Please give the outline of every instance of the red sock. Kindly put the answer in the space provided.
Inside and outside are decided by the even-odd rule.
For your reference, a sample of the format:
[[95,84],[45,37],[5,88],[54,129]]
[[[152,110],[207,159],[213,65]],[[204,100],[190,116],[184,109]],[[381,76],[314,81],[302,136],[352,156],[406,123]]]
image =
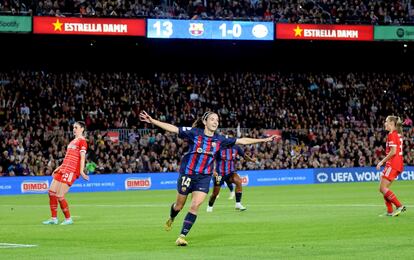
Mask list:
[[401,207],[402,205],[399,201],[394,193],[390,190],[388,190],[385,194],[384,196],[397,207]]
[[57,212],[58,200],[55,192],[49,190],[49,202],[51,213],[52,218],[56,218],[57,216]]
[[60,198],[59,199],[60,206],[64,214],[66,219],[69,219],[70,217],[70,213],[69,209],[68,204],[64,197]]
[[393,212],[393,208],[392,203],[387,199],[388,198],[384,196],[385,206],[386,204],[387,209],[387,213],[391,213]]

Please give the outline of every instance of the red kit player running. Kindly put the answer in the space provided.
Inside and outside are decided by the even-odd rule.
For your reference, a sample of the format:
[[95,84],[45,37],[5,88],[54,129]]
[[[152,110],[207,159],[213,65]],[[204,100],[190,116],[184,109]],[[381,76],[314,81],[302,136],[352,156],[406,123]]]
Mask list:
[[85,157],[87,149],[87,144],[83,135],[85,128],[85,122],[79,121],[73,124],[73,132],[76,138],[69,143],[65,157],[62,164],[54,170],[52,174],[53,178],[49,191],[49,201],[51,213],[51,218],[43,222],[43,224],[58,224],[57,213],[57,209],[58,201],[66,219],[60,225],[66,225],[73,224],[73,221],[70,215],[68,204],[65,198],[65,194],[68,192],[70,187],[81,174],[85,180],[89,180],[89,176],[84,173],[85,163]]
[[[383,194],[387,210],[386,216],[398,216],[402,212],[406,211],[406,207],[400,203],[395,194],[389,189],[391,185],[394,180],[403,170],[403,151],[402,147],[403,143],[402,130],[402,121],[400,117],[392,116],[388,116],[384,124],[385,128],[389,133],[387,137],[386,148],[386,157],[377,164],[377,170],[379,170],[382,165],[386,163],[385,167],[382,173],[380,185],[380,192]],[[393,211],[393,203],[395,206],[397,210]]]

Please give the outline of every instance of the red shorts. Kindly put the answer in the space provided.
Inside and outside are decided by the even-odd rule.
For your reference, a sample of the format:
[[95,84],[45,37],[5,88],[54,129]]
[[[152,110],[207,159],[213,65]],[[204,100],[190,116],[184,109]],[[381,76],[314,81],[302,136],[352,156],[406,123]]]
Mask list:
[[383,171],[381,175],[382,175],[382,177],[392,182],[401,172],[392,168],[393,167],[387,166],[386,166]]
[[79,177],[73,173],[62,173],[59,171],[57,171],[54,176],[54,179],[62,183],[64,183],[68,185],[69,186],[71,186],[75,181],[75,180]]

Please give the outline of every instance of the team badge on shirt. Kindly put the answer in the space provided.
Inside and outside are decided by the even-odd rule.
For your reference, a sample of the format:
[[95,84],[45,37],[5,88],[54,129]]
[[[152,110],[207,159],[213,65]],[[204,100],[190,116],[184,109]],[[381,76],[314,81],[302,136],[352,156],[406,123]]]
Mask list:
[[216,147],[216,142],[212,142],[212,144],[211,144],[213,148]]
[[69,149],[75,149],[78,147],[74,144],[70,143],[67,147]]

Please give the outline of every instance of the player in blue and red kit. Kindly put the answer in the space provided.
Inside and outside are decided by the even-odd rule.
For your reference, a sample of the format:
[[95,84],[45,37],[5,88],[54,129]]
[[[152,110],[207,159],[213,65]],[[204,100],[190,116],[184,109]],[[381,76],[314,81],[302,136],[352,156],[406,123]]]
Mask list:
[[235,164],[239,157],[243,157],[247,161],[255,162],[255,159],[252,158],[244,153],[244,151],[238,146],[236,145],[226,149],[222,149],[218,154],[216,158],[216,173],[213,179],[214,181],[214,189],[212,195],[210,196],[209,203],[207,208],[207,212],[212,212],[214,203],[217,197],[220,192],[220,189],[224,182],[236,185],[236,203],[235,208],[238,210],[243,211],[247,209],[241,204],[242,192],[242,181],[240,177],[237,173]]
[[235,193],[233,183],[232,183],[228,180],[226,181],[225,182],[230,192],[230,194],[228,198],[230,200],[234,199],[235,195]]
[[139,116],[141,121],[147,122],[155,125],[167,131],[178,134],[178,137],[188,140],[189,144],[189,149],[187,153],[183,155],[180,165],[179,176],[177,183],[177,194],[175,203],[172,204],[170,211],[170,216],[166,223],[165,227],[167,231],[171,230],[173,222],[175,218],[185,204],[188,194],[192,193],[191,205],[183,223],[181,233],[176,241],[176,245],[183,246],[188,244],[185,238],[196,220],[199,207],[205,199],[209,191],[209,187],[214,166],[215,155],[223,148],[229,147],[238,144],[245,145],[272,141],[274,136],[262,139],[244,138],[239,139],[226,137],[215,133],[219,124],[219,118],[217,114],[213,112],[207,112],[200,118],[195,121],[192,127],[179,127],[154,119],[143,110]]

